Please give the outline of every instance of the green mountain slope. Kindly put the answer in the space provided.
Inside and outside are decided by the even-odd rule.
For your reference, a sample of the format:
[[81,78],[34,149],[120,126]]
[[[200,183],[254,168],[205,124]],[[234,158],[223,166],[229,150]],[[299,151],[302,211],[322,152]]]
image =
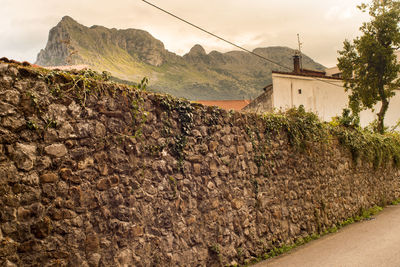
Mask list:
[[[38,54],[36,64],[45,66],[86,64],[95,70],[100,71],[106,70],[119,79],[131,81],[138,81],[145,76],[149,77],[151,89],[190,99],[233,99],[254,98],[262,92],[262,88],[271,83],[271,70],[288,71],[243,51],[235,51],[224,53],[213,51],[207,54],[200,45],[195,45],[185,56],[180,56],[166,50],[162,42],[156,39],[147,32],[142,30],[130,29],[123,30],[109,29],[102,26],[85,27],[66,15],[50,32],[46,48]],[[264,56],[285,66],[291,67],[294,50],[286,47],[255,48],[254,52]],[[303,66],[310,69],[323,70],[323,66],[304,55],[303,60]]]

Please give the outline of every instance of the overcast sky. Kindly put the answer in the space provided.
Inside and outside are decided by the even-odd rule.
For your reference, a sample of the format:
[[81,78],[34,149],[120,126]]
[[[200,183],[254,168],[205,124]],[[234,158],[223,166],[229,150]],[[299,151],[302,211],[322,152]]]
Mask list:
[[[337,50],[341,49],[345,38],[352,39],[359,35],[358,29],[364,21],[369,19],[367,15],[358,10],[356,6],[365,1],[358,0],[206,0],[149,0],[149,1],[210,31],[248,49],[253,49],[257,47],[280,46],[297,47],[297,33],[299,33],[303,44],[303,52],[318,62],[328,67],[336,65]],[[46,44],[49,30],[57,24],[66,14],[85,26],[102,25],[111,28],[133,28],[146,30],[164,43],[167,49],[181,55],[187,53],[194,44],[201,44],[208,52],[215,50],[223,52],[237,49],[169,16],[139,0],[70,0],[66,1],[46,0],[0,0],[1,13],[0,20],[0,57],[4,56],[21,61],[26,60],[34,63],[37,54]]]

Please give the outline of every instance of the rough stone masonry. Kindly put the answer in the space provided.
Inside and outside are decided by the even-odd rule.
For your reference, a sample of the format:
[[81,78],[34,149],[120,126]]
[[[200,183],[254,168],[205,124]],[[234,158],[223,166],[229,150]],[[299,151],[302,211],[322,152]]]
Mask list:
[[[67,74],[36,70],[16,64],[0,62],[0,266],[214,266],[239,264],[272,248],[292,243],[299,238],[323,231],[373,205],[387,202],[399,197],[399,171],[390,165],[377,171],[368,163],[354,164],[350,152],[335,141],[328,144],[312,144],[307,152],[299,152],[289,144],[287,135],[283,132],[268,137],[263,134],[263,122],[256,115],[232,112],[191,104],[186,101],[130,89],[124,86],[102,81],[87,84],[85,80],[71,82]],[[268,143],[261,165],[257,157],[257,145]],[[249,125],[255,130],[260,129],[256,139],[248,131]],[[74,83],[88,86],[82,91],[74,87]],[[57,76],[56,82],[48,82],[52,74]]]

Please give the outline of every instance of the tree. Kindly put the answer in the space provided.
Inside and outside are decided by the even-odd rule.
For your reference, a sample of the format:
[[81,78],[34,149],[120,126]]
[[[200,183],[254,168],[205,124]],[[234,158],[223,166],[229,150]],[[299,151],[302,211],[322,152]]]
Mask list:
[[375,105],[379,103],[380,107],[377,117],[377,125],[375,130],[381,133],[384,133],[384,118],[389,106],[389,99],[395,95],[395,91],[399,90],[400,84],[398,77],[400,70],[400,65],[397,61],[394,51],[400,48],[400,0],[372,0],[371,4],[363,4],[357,7],[364,12],[368,11],[371,18],[370,22],[365,22],[360,28],[362,35],[351,42],[345,39],[343,50],[339,51],[338,66],[341,71],[344,82],[345,90],[350,92],[349,99],[349,107],[356,118],[361,110],[370,109],[374,109]]

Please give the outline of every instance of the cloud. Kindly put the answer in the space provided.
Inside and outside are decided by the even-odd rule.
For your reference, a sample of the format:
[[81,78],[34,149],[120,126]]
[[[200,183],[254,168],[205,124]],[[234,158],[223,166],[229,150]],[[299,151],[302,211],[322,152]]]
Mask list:
[[[300,33],[304,44],[304,51],[317,61],[325,65],[333,65],[336,60],[336,50],[331,48],[342,44],[344,39],[354,36],[358,33],[358,28],[365,19],[355,7],[361,0],[326,0],[322,1],[314,0],[295,1],[289,0],[255,0],[251,1],[243,0],[220,0],[211,2],[202,0],[185,1],[181,0],[150,0],[156,4],[210,31],[249,49],[277,45],[297,47],[297,33]],[[83,0],[60,1],[48,0],[35,1],[27,0],[1,0],[3,14],[0,18],[2,41],[0,45],[0,56],[6,56],[20,60],[27,60],[34,61],[38,52],[45,47],[49,30],[56,25],[64,15],[69,15],[86,26],[101,25],[111,28],[134,28],[146,30],[164,43],[166,48],[173,52],[180,54],[187,53],[193,45],[200,44],[208,51],[215,50],[228,51],[237,49],[186,24],[138,0]]]
[[329,21],[335,21],[339,20],[341,21],[350,19],[356,16],[356,11],[354,8],[343,6],[342,7],[338,6],[333,6],[332,8],[331,6],[325,14],[325,19]]

